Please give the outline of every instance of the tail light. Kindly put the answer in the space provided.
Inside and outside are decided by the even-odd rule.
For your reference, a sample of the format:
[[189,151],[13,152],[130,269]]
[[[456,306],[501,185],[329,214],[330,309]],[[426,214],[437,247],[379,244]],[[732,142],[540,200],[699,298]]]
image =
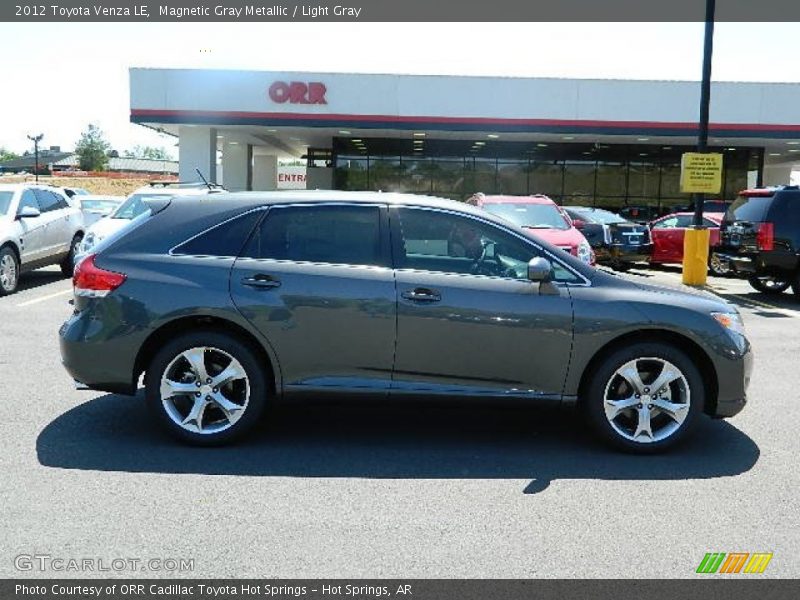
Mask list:
[[110,292],[119,287],[126,279],[126,275],[119,273],[103,269],[95,265],[96,254],[92,254],[83,259],[75,268],[73,276],[73,282],[74,292],[76,296],[94,297],[104,297]]
[[774,227],[772,222],[764,222],[759,225],[757,233],[757,246],[760,251],[772,251],[774,248]]

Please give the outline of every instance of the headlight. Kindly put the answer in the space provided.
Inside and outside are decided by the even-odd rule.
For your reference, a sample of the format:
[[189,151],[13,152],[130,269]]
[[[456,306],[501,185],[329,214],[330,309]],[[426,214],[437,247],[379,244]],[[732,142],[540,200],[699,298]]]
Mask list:
[[740,314],[733,312],[714,312],[710,315],[730,333],[738,334],[743,337],[746,335],[743,322]]
[[582,261],[587,264],[591,264],[592,253],[591,246],[586,241],[582,241],[579,245],[577,251],[578,258]]

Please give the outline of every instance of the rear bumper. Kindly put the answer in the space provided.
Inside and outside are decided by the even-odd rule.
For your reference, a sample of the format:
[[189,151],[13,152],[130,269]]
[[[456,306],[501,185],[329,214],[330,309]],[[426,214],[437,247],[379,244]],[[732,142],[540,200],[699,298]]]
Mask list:
[[62,362],[65,369],[74,380],[77,389],[89,389],[131,395],[135,393],[136,387],[133,377],[133,367],[138,349],[144,338],[143,332],[133,329],[125,335],[119,335],[119,331],[111,331],[103,326],[101,322],[91,318],[85,313],[75,313],[59,329],[59,343]]
[[604,245],[594,248],[598,262],[647,262],[652,254],[652,244],[633,245],[613,244],[604,244]]

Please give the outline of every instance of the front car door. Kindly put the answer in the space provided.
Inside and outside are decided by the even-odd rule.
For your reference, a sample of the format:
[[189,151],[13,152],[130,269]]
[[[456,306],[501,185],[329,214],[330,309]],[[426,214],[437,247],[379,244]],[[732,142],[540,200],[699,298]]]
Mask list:
[[45,255],[49,257],[57,256],[68,252],[71,239],[68,217],[68,212],[71,208],[64,198],[59,194],[48,189],[34,188],[42,213],[41,218],[45,224]]
[[[527,262],[538,255],[554,260],[531,240],[489,222],[455,212],[424,208],[397,207],[391,209],[392,233],[398,296],[397,343],[392,394],[457,394],[467,396],[512,396],[560,399],[570,358],[573,333],[572,303],[567,284],[541,285],[527,279]],[[553,260],[556,278],[576,284],[586,284],[585,280]]]
[[394,276],[390,264],[387,209],[381,204],[314,204],[272,206],[233,267],[231,274],[231,293],[237,308],[267,339],[277,356],[281,372],[284,392],[350,391],[387,393],[391,383],[396,323],[396,302]]
[[18,216],[24,207],[29,207],[41,212],[38,217],[17,217],[19,241],[22,265],[24,265],[41,260],[47,255],[47,243],[46,239],[47,223],[47,217],[42,213],[38,200],[32,188],[22,190],[17,209]]

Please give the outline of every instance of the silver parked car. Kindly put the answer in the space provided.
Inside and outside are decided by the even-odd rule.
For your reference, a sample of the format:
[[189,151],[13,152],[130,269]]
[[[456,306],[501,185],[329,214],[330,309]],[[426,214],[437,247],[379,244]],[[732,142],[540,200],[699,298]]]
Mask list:
[[84,218],[84,223],[87,228],[102,218],[108,216],[116,210],[125,200],[125,196],[101,195],[80,195],[74,197],[79,201]]
[[65,194],[57,188],[44,185],[14,184],[0,184],[0,295],[15,293],[22,272],[58,263],[64,276],[71,276],[73,257],[84,233],[84,222],[81,210],[71,204]]

